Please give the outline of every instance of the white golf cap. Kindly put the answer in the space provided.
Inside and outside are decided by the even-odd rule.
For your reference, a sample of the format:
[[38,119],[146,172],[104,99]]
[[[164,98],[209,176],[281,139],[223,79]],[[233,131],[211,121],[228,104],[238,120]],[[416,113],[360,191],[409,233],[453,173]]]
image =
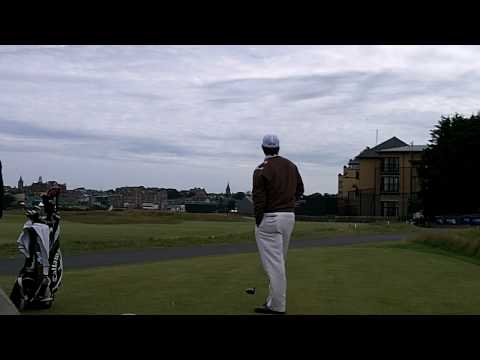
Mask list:
[[268,148],[278,148],[279,146],[279,140],[277,136],[276,135],[268,134],[263,137],[262,146]]

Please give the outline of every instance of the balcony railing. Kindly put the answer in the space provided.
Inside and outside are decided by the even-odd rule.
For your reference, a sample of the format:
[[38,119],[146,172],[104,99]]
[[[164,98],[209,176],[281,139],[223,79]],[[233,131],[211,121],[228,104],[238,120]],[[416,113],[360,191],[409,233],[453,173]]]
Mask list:
[[398,188],[396,189],[380,189],[380,194],[388,194],[386,195],[390,194],[391,195],[400,194],[400,192]]
[[400,172],[400,168],[397,166],[383,166],[385,167],[381,167],[381,173],[384,174],[399,174]]

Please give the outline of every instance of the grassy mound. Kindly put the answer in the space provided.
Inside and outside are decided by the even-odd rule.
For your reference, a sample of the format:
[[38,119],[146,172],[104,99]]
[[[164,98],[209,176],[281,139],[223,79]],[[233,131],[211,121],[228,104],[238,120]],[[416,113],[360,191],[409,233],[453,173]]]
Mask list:
[[411,241],[413,243],[427,246],[451,252],[456,254],[480,259],[480,228],[461,229],[443,230],[420,232],[412,236]]

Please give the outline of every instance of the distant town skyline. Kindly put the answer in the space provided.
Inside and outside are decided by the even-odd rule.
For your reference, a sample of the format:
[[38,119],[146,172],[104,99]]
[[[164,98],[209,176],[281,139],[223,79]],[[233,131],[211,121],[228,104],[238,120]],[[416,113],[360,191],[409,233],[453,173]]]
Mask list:
[[[33,184],[44,183],[44,184],[53,182],[59,185],[64,185],[69,190],[83,189],[103,191],[114,190],[119,188],[132,187],[158,188],[165,189],[174,189],[180,191],[186,191],[196,189],[203,189],[208,190],[203,186],[199,185],[188,188],[181,188],[167,187],[158,185],[154,186],[147,186],[143,184],[127,185],[118,186],[112,187],[107,187],[106,189],[92,188],[84,186],[77,186],[73,187],[62,181],[57,179],[43,179],[43,176],[39,175],[36,180],[34,179],[28,183],[21,175],[15,184],[10,185],[5,183],[4,186],[15,188],[21,190],[28,187]],[[227,181],[224,191],[214,192],[209,193],[230,193],[230,183]],[[246,193],[251,191],[249,190],[239,190],[231,192],[233,193],[243,192]]]
[[21,175],[27,184],[39,177],[66,182],[69,188],[82,187],[101,190],[125,186],[140,186],[186,189],[200,186],[213,193],[223,192],[228,181],[233,192],[251,190],[252,171],[264,159],[260,147],[262,135],[273,132],[280,137],[281,154],[297,163],[304,180],[306,193],[336,193],[337,175],[348,161],[368,146],[375,146],[378,128],[378,143],[395,136],[408,143],[428,144],[430,132],[442,115],[477,113],[480,88],[480,46],[247,46],[0,46],[0,156],[5,184],[14,187]]

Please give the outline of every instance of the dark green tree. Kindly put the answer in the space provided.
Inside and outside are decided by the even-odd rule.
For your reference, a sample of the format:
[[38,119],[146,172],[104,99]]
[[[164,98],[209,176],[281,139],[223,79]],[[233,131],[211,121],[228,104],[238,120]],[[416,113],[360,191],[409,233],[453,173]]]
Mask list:
[[182,194],[180,192],[175,189],[169,188],[170,189],[166,189],[167,193],[168,200],[169,199],[177,199],[182,197]]
[[14,196],[8,193],[7,193],[3,195],[3,209],[6,209],[14,205],[18,205],[16,204],[16,200]]
[[238,192],[233,194],[232,193],[232,198],[236,200],[242,200],[246,196],[244,192]]
[[236,204],[235,200],[231,199],[232,200],[228,200],[226,207],[226,211],[234,210],[236,208]]
[[480,183],[478,175],[480,148],[480,113],[467,117],[457,114],[448,117],[442,116],[440,121],[431,132],[431,138],[429,146],[424,152],[423,157],[418,170],[421,183],[420,199],[423,205],[425,216],[453,214],[464,214],[480,212]]
[[4,186],[2,172],[2,164],[0,160],[0,217],[1,219],[3,215],[4,201]]
[[217,202],[217,212],[221,213],[226,212],[226,203],[222,197],[221,196]]
[[337,211],[336,204],[337,203],[336,196],[332,195],[326,193],[323,195],[319,193],[315,193],[304,197],[303,201],[299,205],[295,210],[296,214],[301,215],[316,216],[331,215],[335,215]]

